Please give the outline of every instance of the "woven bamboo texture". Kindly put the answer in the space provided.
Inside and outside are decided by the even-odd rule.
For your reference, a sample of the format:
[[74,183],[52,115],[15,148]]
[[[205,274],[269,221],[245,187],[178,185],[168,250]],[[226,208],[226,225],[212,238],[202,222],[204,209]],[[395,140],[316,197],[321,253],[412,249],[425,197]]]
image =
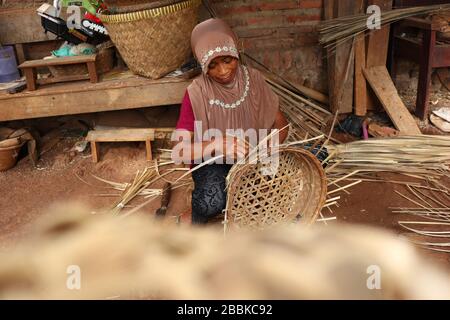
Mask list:
[[198,8],[201,2],[197,0],[189,0],[171,5],[153,9],[121,14],[101,14],[100,18],[106,27],[111,38],[129,68],[135,73],[153,79],[157,79],[176,69],[188,59],[191,53],[190,42],[190,35],[198,20]]
[[233,229],[246,228],[258,230],[283,223],[298,222],[305,225],[310,225],[315,221],[325,202],[327,190],[327,185],[324,171],[319,161],[309,152],[299,148],[282,147],[279,154],[279,166],[275,175],[264,175],[261,169],[263,163],[236,165],[229,176],[228,193],[226,212],[226,223],[228,228]]

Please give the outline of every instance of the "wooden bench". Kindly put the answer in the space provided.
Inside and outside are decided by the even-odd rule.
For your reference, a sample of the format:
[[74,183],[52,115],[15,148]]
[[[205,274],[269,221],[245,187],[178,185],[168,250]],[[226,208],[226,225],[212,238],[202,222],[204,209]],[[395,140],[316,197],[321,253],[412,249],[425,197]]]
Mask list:
[[[90,79],[91,83],[98,83],[98,76],[95,63],[96,61],[96,54],[92,55],[86,55],[46,59],[32,60],[26,61],[18,66],[22,69],[26,78],[27,88],[31,91],[36,90],[37,81],[41,84],[70,81]],[[88,75],[72,75],[61,77],[57,77],[37,80],[37,68],[52,66],[72,65],[75,64],[87,64]]]
[[126,129],[102,130],[93,130],[88,133],[86,140],[90,142],[91,146],[92,158],[95,163],[99,161],[99,155],[98,142],[116,142],[139,141],[145,141],[146,145],[146,159],[151,162],[152,158],[151,141],[154,141],[155,135],[155,130],[146,128],[147,129],[139,129],[128,128]]

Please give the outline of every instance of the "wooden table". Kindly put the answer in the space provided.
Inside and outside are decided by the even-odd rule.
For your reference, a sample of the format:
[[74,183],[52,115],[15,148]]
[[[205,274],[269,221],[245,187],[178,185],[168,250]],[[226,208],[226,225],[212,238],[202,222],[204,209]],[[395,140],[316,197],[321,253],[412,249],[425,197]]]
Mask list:
[[[396,63],[399,58],[405,58],[411,61],[416,62],[419,66],[419,79],[417,91],[415,114],[424,121],[428,116],[429,112],[430,88],[432,72],[434,68],[445,68],[450,66],[450,44],[439,44],[437,40],[437,33],[440,29],[440,25],[434,25],[432,21],[418,18],[409,18],[403,20],[395,26],[396,32],[392,38],[391,63],[391,73],[395,78],[397,71]],[[420,30],[423,34],[422,39],[415,37],[402,36],[403,31],[409,28]]]
[[93,84],[88,81],[81,81],[65,83],[59,83],[40,87],[38,90],[32,91],[27,90],[17,94],[0,93],[0,121],[5,121],[64,115],[98,112],[177,104],[181,103],[185,91],[191,80],[176,78],[165,78],[157,80],[153,80],[133,75],[131,78],[106,80]]
[[[78,80],[89,79],[91,83],[98,83],[98,76],[95,63],[96,63],[96,53],[91,55],[86,55],[65,57],[48,59],[27,60],[17,67],[23,71],[26,77],[27,87],[28,91],[33,91],[37,89],[37,83],[41,84],[59,82],[73,81]],[[86,64],[88,73],[87,75],[70,75],[62,77],[56,77],[48,79],[44,79],[44,81],[37,80],[37,69],[42,67],[72,65],[77,65],[80,64]]]
[[155,138],[155,129],[147,128],[127,128],[125,129],[101,130],[90,130],[87,136],[86,140],[90,142],[93,162],[96,163],[99,161],[99,143],[104,142],[122,142],[137,141],[141,141],[145,142],[146,146],[146,157],[147,161],[152,161],[152,154],[151,143]]

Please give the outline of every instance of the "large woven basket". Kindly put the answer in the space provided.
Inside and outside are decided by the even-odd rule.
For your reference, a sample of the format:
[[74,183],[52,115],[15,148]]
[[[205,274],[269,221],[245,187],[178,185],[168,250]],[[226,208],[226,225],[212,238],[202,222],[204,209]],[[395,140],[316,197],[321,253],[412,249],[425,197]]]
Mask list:
[[134,73],[154,79],[158,79],[176,69],[188,60],[191,52],[190,43],[190,35],[198,20],[198,10],[201,0],[187,0],[177,3],[157,8],[128,13],[116,14],[101,14],[100,18],[104,24],[113,42],[116,46],[127,65]]
[[262,174],[261,169],[262,163],[252,164],[235,165],[232,169],[228,186],[228,193],[225,220],[227,228],[234,229],[245,228],[258,230],[283,223],[298,222],[305,225],[310,225],[315,221],[326,200],[327,185],[324,171],[319,161],[309,152],[298,148],[285,147],[279,149],[279,167],[274,176]]

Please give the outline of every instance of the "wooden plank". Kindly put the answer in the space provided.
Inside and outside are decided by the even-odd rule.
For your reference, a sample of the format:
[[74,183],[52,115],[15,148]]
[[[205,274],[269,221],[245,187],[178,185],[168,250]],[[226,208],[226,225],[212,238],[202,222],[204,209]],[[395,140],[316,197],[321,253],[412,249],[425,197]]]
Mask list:
[[435,23],[432,23],[435,21],[430,21],[422,18],[412,17],[405,19],[401,21],[401,26],[406,26],[418,28],[425,30],[431,30],[440,31],[441,27],[441,26]]
[[87,63],[88,71],[91,84],[92,83],[97,83],[98,81],[98,76],[95,63],[96,62],[92,61]]
[[36,79],[37,77],[36,70],[32,68],[27,68],[23,70],[26,78],[27,89],[31,91],[37,90],[36,89]]
[[355,89],[354,96],[355,108],[354,113],[358,116],[365,116],[367,112],[367,87],[366,80],[364,76],[363,71],[366,67],[365,44],[365,38],[364,34],[356,36],[355,43]]
[[43,79],[38,79],[36,84],[43,85],[55,83],[64,82],[70,82],[74,81],[83,80],[89,79],[89,75],[85,74],[86,75],[69,75],[65,76],[51,77]]
[[[370,31],[366,43],[367,48],[366,53],[366,67],[369,68],[377,66],[385,66],[387,61],[389,40],[390,29],[390,25],[384,26],[379,30],[374,30]],[[369,90],[367,97],[367,108],[370,110],[376,110],[381,108],[375,94],[372,90]],[[368,5],[376,5],[380,6],[382,12],[387,10],[391,10],[393,2],[392,0],[368,0]]]
[[422,51],[420,55],[421,59],[420,63],[419,78],[417,93],[416,106],[415,114],[422,120],[426,119],[428,115],[430,92],[431,75],[435,49],[436,35],[436,31],[428,30],[424,31],[423,38]]
[[50,59],[29,60],[19,65],[19,68],[31,68],[51,66],[65,65],[74,64],[78,64],[92,62],[96,61],[96,54],[91,55],[85,55],[65,57]]
[[128,128],[124,129],[98,130],[90,130],[86,138],[87,141],[108,142],[134,141],[153,141],[155,134],[155,129],[145,128]]
[[[331,49],[327,49],[327,67],[328,85],[329,91],[328,89],[329,102],[330,110],[333,111],[337,109],[336,103],[336,99],[334,98],[335,86],[335,59],[334,54]],[[335,1],[333,0],[324,0],[324,16],[325,20],[330,20],[334,18],[335,14],[334,15]]]
[[91,84],[87,81],[57,84],[34,91],[26,91],[12,95],[0,93],[0,121],[4,121],[54,116],[128,109],[167,105],[180,104],[186,89],[192,81],[174,78],[168,79],[153,80],[137,77],[132,79],[109,81],[103,81],[96,84]]
[[90,142],[91,147],[91,151],[93,162],[96,163],[99,161],[99,147],[97,142],[93,141]]
[[[328,74],[329,92],[330,108],[332,112],[348,113],[352,112],[353,107],[354,85],[354,49],[352,40],[338,46],[333,54],[329,49],[327,54],[328,60]],[[329,1],[324,1],[325,15],[325,19],[331,19],[337,17],[352,15],[363,11],[363,0],[349,1],[351,0],[339,0],[332,3]]]
[[151,161],[152,160],[152,156],[151,141],[149,140],[147,140],[145,141],[146,145],[146,159],[147,161]]
[[364,75],[388,114],[397,129],[404,135],[417,135],[422,134],[414,119],[400,98],[386,67],[382,66],[369,68],[364,70]]
[[[368,68],[376,66],[385,66],[387,61],[388,50],[390,29],[390,24],[382,27],[378,30],[371,30],[369,33],[367,45],[367,60],[366,64]],[[392,0],[369,0],[369,5],[376,5],[380,6],[382,12],[387,11],[392,9]]]
[[334,14],[334,9],[335,5],[334,4],[334,0],[324,0],[324,16],[325,20],[329,20],[333,19],[335,15]]
[[135,75],[125,78],[116,75],[109,77],[107,75],[101,77],[102,81],[95,84],[92,84],[87,81],[81,82],[61,83],[57,83],[50,86],[44,86],[37,91],[20,93],[13,96],[5,94],[0,94],[0,101],[2,100],[15,99],[19,97],[25,96],[29,97],[55,95],[60,94],[80,92],[95,91],[92,93],[109,89],[120,89],[130,87],[137,87],[177,83],[181,82],[186,83],[190,83],[190,80],[182,79],[177,77],[171,78],[168,77],[155,80]]
[[18,64],[20,64],[28,60],[35,60],[42,59],[50,55],[51,51],[57,50],[64,42],[64,40],[59,39],[57,40],[48,40],[36,42],[26,43],[21,44],[23,47],[25,59]]
[[[332,112],[340,111],[338,113],[352,113],[353,107],[354,61],[353,41],[349,41],[340,45],[336,48],[335,59],[335,83],[333,97],[333,101],[331,101]],[[340,0],[336,2],[337,8],[337,14],[339,17],[355,14],[355,4],[353,0]]]

